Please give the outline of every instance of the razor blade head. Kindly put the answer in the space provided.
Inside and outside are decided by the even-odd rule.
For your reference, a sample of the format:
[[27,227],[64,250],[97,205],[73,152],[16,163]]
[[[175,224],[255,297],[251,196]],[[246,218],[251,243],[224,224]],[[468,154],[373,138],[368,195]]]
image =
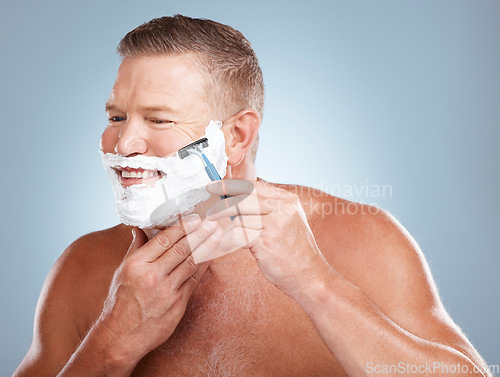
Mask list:
[[209,146],[208,141],[209,140],[205,137],[193,142],[182,148],[178,151],[178,156],[182,159],[183,159],[188,156],[189,156],[190,152],[191,151],[195,150],[201,152],[202,152],[202,148],[206,148]]

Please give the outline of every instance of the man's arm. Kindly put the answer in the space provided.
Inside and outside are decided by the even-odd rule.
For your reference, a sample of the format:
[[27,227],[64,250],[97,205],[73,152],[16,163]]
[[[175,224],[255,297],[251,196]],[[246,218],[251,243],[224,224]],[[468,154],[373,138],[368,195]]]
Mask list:
[[[428,266],[416,242],[394,218],[382,210],[375,210],[360,204],[357,228],[358,247],[354,249],[352,258],[355,262],[349,266],[342,266],[346,270],[350,267],[351,281],[336,271],[335,258],[328,258],[332,268],[326,268],[320,278],[303,291],[297,293],[294,297],[310,317],[320,335],[331,351],[341,363],[348,375],[389,375],[408,374],[412,369],[422,376],[447,375],[480,376],[490,376],[486,364],[444,309],[431,276]],[[343,228],[334,230],[342,233]]]
[[[217,224],[210,229],[200,226],[199,216],[196,221],[180,222],[166,229],[149,241],[143,232],[137,229],[134,239],[121,263],[114,273],[110,288],[101,313],[97,312],[97,320],[86,334],[81,335],[77,325],[78,316],[82,314],[82,306],[88,304],[84,294],[75,295],[75,289],[82,284],[78,258],[72,258],[74,251],[72,246],[64,253],[52,269],[42,292],[37,310],[33,342],[28,353],[14,374],[15,377],[28,376],[128,376],[143,356],[168,339],[183,316],[189,298],[208,265],[196,265],[191,254],[195,250],[203,251],[213,249],[219,240],[213,236]],[[98,275],[86,281],[90,284],[103,284]],[[96,246],[85,242],[76,248],[91,248]],[[102,302],[90,304],[101,306]]]
[[[206,186],[209,193],[232,196],[217,203],[207,214],[211,220],[235,215],[234,221],[226,230],[231,239],[249,239],[248,246],[265,278],[293,299],[298,302],[311,319],[320,336],[349,376],[409,374],[416,367],[420,376],[443,374],[444,369],[462,366],[460,375],[479,376],[490,376],[482,359],[444,310],[422,254],[415,242],[396,220],[383,211],[358,205],[358,209],[350,207],[346,215],[336,215],[340,203],[333,197],[318,204],[331,204],[331,216],[317,215],[316,223],[326,224],[322,230],[323,249],[336,250],[325,257],[321,251],[310,228],[298,196],[265,183],[236,180],[226,180]],[[426,364],[438,363],[443,366],[440,370],[425,368]],[[383,367],[397,366],[402,362],[406,369],[389,369]],[[449,369],[452,375],[457,373],[456,369]]]
[[67,248],[53,266],[47,277],[39,298],[36,311],[32,343],[27,354],[15,372],[14,377],[39,375],[44,376],[50,375],[55,376],[69,358],[73,350],[77,348],[80,340],[73,311],[71,292],[74,282],[71,275],[75,268],[73,261],[79,246],[85,244],[88,236],[84,236]]
[[[75,241],[64,251],[53,266],[47,277],[38,301],[35,317],[33,338],[32,343],[26,355],[12,377],[31,376],[57,376],[71,358],[75,359],[78,353],[78,362],[68,364],[79,365],[79,370],[74,371],[74,375],[102,376],[107,375],[128,375],[127,360],[120,360],[120,354],[110,335],[98,324],[94,324],[87,334],[83,334],[82,318],[88,317],[89,308],[84,306],[92,305],[86,298],[96,296],[92,284],[109,284],[110,279],[103,276],[103,271],[98,265],[102,259],[97,255],[109,246],[105,240],[112,237],[112,231],[108,230],[86,235]],[[88,275],[100,278],[94,281]],[[105,258],[106,262],[111,262],[111,258]],[[110,268],[116,268],[117,264]]]

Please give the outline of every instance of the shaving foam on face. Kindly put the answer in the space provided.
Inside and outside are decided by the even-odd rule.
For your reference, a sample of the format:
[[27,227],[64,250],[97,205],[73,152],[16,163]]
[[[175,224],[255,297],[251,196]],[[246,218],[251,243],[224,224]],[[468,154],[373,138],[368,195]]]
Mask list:
[[[179,215],[185,215],[192,212],[197,204],[211,197],[205,187],[210,181],[200,157],[191,154],[183,159],[176,155],[165,157],[156,157],[139,155],[132,157],[127,157],[110,153],[103,154],[101,150],[104,166],[108,174],[114,192],[116,211],[121,222],[127,225],[136,226],[140,228],[159,228],[169,225],[177,219]],[[204,153],[213,164],[221,177],[225,177],[228,158],[225,152],[225,142],[224,135],[220,128],[223,124],[219,121],[211,121],[206,129],[204,137],[208,139],[208,147],[204,149]],[[161,171],[162,177],[151,186],[140,184],[124,187],[120,182],[120,175],[114,168],[118,167],[138,168]]]

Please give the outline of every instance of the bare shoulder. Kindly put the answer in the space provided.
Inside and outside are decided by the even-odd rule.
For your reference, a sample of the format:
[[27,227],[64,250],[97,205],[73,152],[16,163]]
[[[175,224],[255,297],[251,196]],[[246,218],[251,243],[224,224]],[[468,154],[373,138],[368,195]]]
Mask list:
[[[424,256],[417,243],[401,224],[387,211],[373,206],[336,197],[319,190],[304,186],[278,185],[280,187],[297,194],[319,247],[324,256],[337,271],[359,288],[389,316],[395,318],[400,317],[399,310],[406,310],[408,315],[402,315],[402,321],[410,320],[408,316],[423,310],[431,310],[442,306],[427,263]],[[409,293],[413,296],[409,300]]]
[[381,309],[384,314],[404,329],[421,338],[442,343],[455,349],[481,365],[481,358],[459,328],[444,309],[425,257],[417,242],[392,214],[380,208],[339,198],[310,187],[293,185],[273,185],[294,193],[298,196],[319,247],[325,257],[335,270],[356,286]]
[[74,316],[79,319],[76,323],[80,337],[84,336],[87,329],[101,309],[96,303],[101,301],[105,297],[114,272],[122,260],[132,240],[131,228],[121,224],[114,227],[90,233],[81,237],[72,243],[61,255],[55,264],[51,273],[54,279],[53,286],[57,287],[59,295],[63,295],[66,289],[70,289],[62,299],[66,301],[71,300],[75,301],[72,307]]
[[36,310],[33,341],[27,354],[18,369],[15,375],[30,375],[35,371],[41,375],[53,375],[64,365],[84,337],[86,332],[101,311],[103,301],[106,296],[114,271],[121,261],[131,241],[131,233],[129,228],[123,225],[119,225],[111,228],[91,233],[79,238],[64,251],[53,266],[47,277],[41,293]]
[[128,248],[132,238],[130,228],[121,224],[114,227],[90,233],[79,238],[66,248],[52,268],[47,278],[40,298],[39,309],[50,310],[52,305],[64,305],[63,313],[74,318],[75,328],[78,332],[80,337],[84,335],[84,323],[91,320],[95,300],[97,295],[102,295],[109,285],[114,271],[121,261]]
[[420,293],[427,295],[430,300],[438,297],[424,256],[417,243],[401,224],[388,211],[369,205],[351,201],[330,195],[324,192],[307,186],[287,185],[276,185],[276,186],[297,194],[320,249],[332,266],[346,278],[361,289],[367,296],[375,298],[380,306],[390,310],[390,304],[405,284],[411,285],[414,289],[418,287],[417,282],[427,281],[427,289]]
[[70,245],[60,256],[54,267],[59,268],[65,267],[73,273],[77,272],[88,273],[89,269],[94,270],[101,268],[111,268],[116,267],[116,262],[121,261],[132,240],[131,228],[120,223],[119,225],[106,229],[87,234],[79,238]]

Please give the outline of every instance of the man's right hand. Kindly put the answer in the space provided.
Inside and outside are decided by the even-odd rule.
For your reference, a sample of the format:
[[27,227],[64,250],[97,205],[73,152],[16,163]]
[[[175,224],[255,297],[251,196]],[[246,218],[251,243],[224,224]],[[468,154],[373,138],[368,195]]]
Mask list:
[[187,302],[208,266],[207,262],[197,266],[191,253],[196,249],[197,253],[205,254],[216,248],[223,233],[216,221],[201,221],[198,215],[190,215],[164,230],[148,241],[144,232],[137,228],[133,229],[134,238],[121,264],[116,270],[100,317],[95,325],[116,339],[117,352],[128,359],[138,361],[149,352],[164,343],[171,335],[185,313]]

